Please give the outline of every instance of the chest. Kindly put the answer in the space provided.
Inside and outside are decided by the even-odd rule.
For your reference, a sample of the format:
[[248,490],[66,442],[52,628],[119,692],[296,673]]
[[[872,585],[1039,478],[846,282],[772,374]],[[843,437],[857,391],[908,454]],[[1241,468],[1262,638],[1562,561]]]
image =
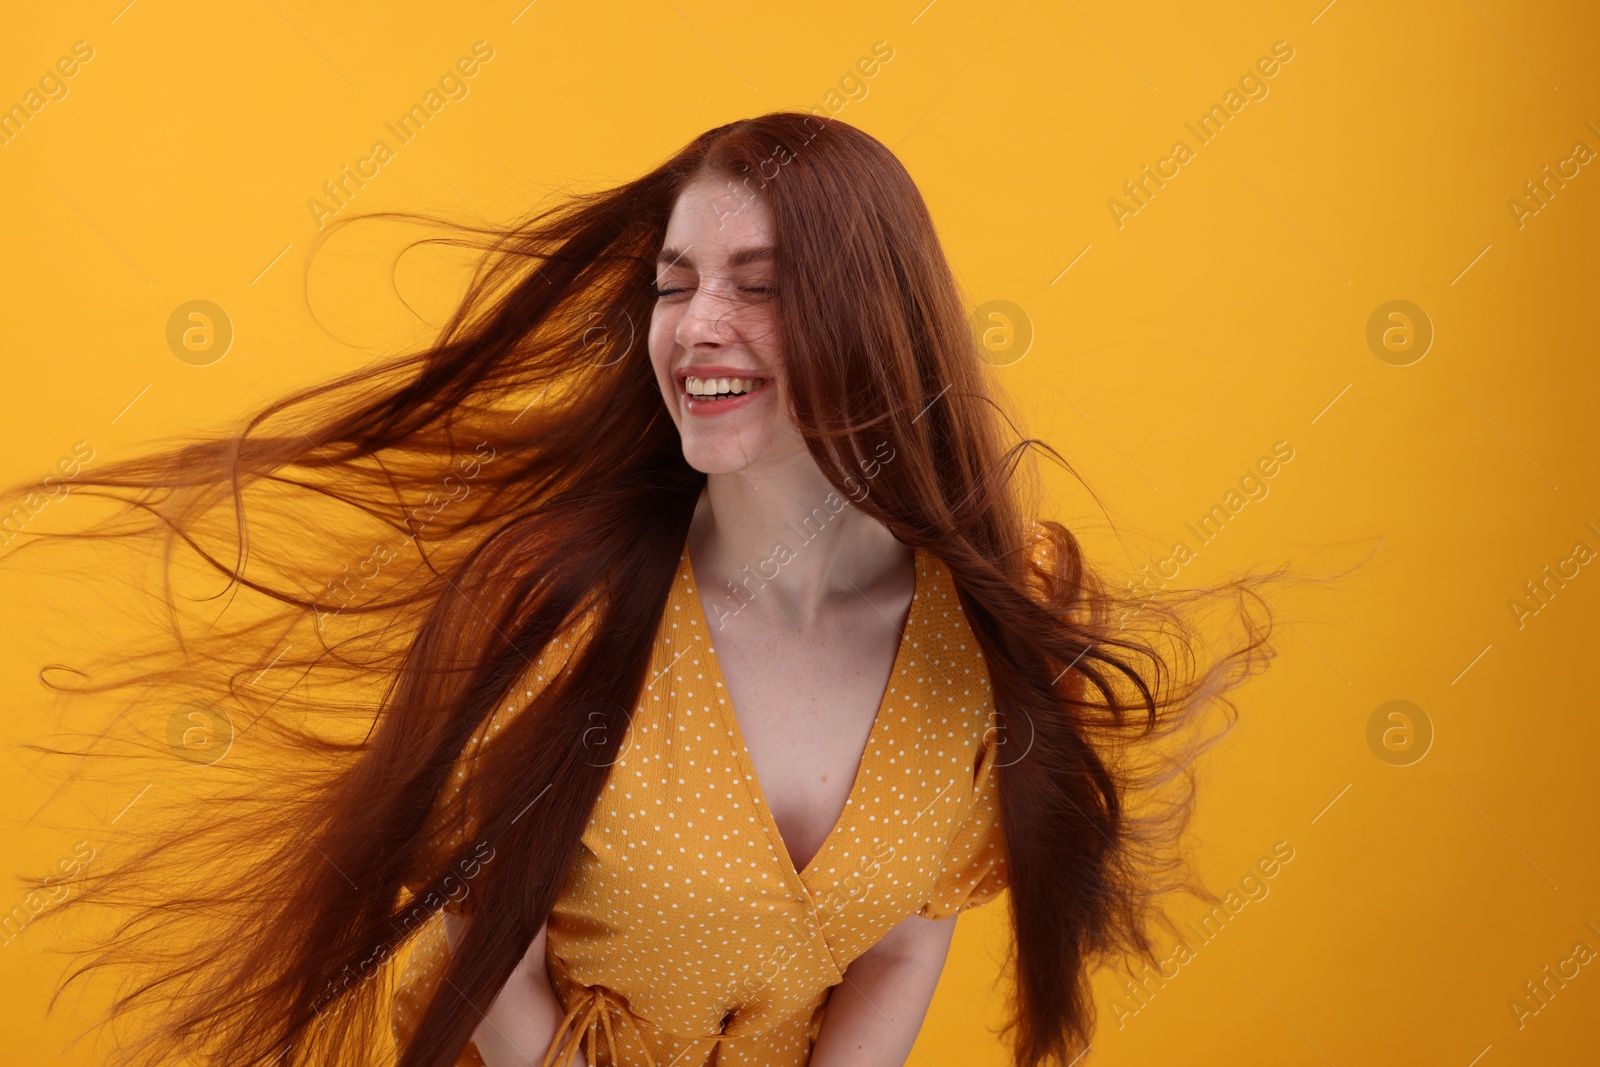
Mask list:
[[797,871],[805,868],[838,822],[848,800],[896,662],[913,595],[913,583],[909,578],[900,591],[842,606],[804,638],[747,608],[732,616],[718,614],[707,600],[717,593],[700,593],[706,619],[721,619],[707,626],[716,666],[762,792]]

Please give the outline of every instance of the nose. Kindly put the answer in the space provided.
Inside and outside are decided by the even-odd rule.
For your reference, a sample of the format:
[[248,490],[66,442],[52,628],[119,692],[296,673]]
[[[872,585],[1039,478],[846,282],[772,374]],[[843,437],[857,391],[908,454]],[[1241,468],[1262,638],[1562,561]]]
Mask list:
[[698,346],[726,344],[730,339],[731,331],[727,321],[732,311],[728,301],[710,286],[699,285],[691,295],[678,321],[675,338],[680,347],[691,348]]

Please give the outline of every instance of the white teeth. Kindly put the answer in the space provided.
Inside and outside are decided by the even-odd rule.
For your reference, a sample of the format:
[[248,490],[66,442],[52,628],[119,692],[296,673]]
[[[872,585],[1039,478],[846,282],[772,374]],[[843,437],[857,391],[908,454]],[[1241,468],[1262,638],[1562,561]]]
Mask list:
[[690,376],[685,380],[685,391],[692,395],[703,396],[730,393],[736,394],[752,392],[761,386],[764,380],[756,378],[731,378],[703,379]]

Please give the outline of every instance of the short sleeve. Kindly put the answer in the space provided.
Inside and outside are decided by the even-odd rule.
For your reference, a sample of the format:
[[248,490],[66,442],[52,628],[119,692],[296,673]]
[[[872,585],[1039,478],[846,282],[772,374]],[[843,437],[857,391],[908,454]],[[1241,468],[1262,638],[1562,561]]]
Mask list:
[[[926,902],[917,913],[927,919],[941,919],[989,902],[1009,886],[1006,851],[1000,813],[998,764],[1003,746],[992,741],[997,731],[987,732],[976,763],[972,806],[949,846],[944,865]],[[1053,575],[1056,564],[1057,548],[1047,529],[1036,521],[1028,523],[1025,541],[1029,563]],[[1030,570],[1030,582],[1042,595],[1045,587]]]
[[979,755],[971,807],[950,844],[943,867],[918,914],[927,919],[943,919],[989,902],[1009,886],[1005,845],[1000,817],[997,763],[1001,745],[989,743],[990,731]]

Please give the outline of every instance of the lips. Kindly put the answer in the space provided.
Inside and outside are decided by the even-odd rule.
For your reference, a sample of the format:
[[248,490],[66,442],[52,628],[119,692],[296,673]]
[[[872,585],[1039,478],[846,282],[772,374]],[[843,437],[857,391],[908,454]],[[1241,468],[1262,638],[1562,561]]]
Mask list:
[[698,366],[679,370],[675,377],[684,408],[689,413],[695,415],[709,415],[722,413],[747,406],[763,397],[771,384],[771,379],[736,368],[716,366]]

